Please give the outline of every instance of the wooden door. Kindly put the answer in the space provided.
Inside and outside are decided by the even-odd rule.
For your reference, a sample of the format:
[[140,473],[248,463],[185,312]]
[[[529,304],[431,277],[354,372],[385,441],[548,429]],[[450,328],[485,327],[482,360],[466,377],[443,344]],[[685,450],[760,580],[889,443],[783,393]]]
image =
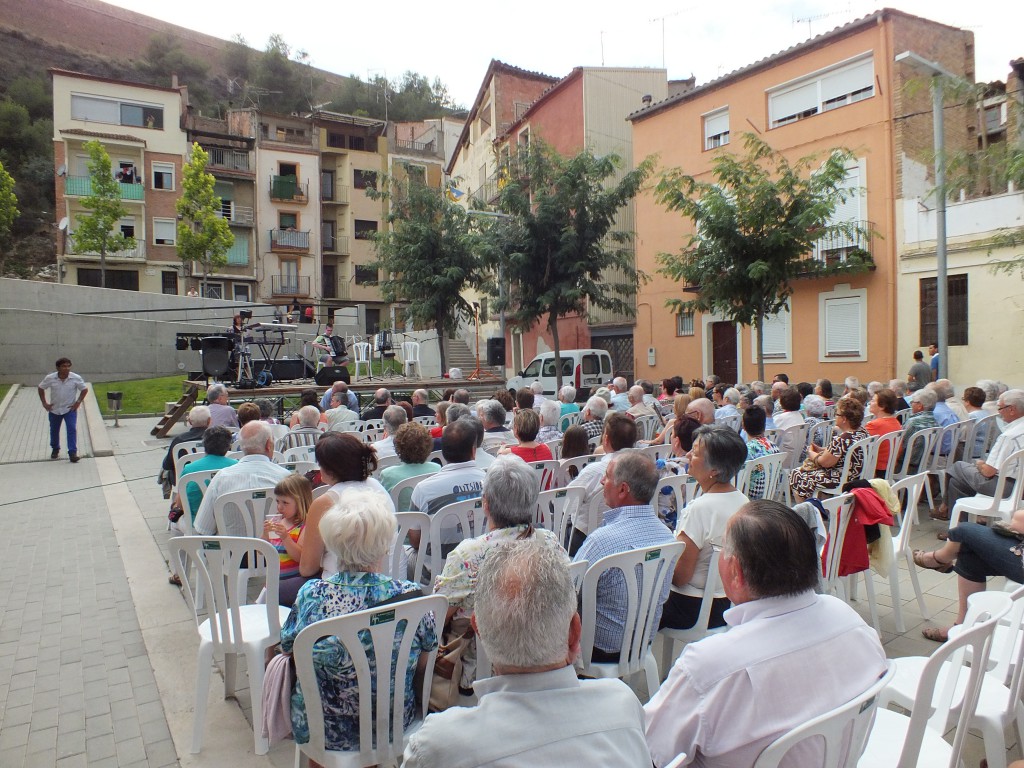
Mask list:
[[737,382],[738,366],[736,331],[735,325],[730,322],[714,322],[712,326],[712,369],[710,373],[717,375],[723,383],[733,384]]

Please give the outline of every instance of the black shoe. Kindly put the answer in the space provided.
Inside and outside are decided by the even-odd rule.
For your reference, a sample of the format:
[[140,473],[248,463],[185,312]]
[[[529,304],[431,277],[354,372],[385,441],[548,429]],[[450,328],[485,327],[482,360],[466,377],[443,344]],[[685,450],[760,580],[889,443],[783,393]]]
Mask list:
[[50,458],[52,460],[57,459],[59,455],[59,449],[54,449],[51,451]]
[[69,459],[71,463],[77,463],[79,460],[78,454],[76,453],[69,453]]

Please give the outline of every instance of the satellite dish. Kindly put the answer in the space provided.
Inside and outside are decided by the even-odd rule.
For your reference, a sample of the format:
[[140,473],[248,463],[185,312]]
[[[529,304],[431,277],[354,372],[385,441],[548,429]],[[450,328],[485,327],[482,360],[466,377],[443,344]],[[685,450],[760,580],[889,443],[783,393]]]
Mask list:
[[68,217],[63,217],[60,221],[58,225],[59,230],[63,231],[67,230],[69,225],[69,221]]
[[66,163],[59,166],[56,172],[58,176],[62,177],[66,175],[67,169]]

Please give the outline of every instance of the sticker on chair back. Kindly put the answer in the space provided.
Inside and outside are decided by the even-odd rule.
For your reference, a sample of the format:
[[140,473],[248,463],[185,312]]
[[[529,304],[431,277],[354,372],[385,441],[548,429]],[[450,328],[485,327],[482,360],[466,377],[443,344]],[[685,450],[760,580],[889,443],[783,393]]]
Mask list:
[[255,491],[251,494],[253,499],[265,499],[267,495],[267,491]]
[[556,497],[554,498],[564,498],[567,494],[567,490],[563,489],[556,491]]
[[396,613],[394,609],[386,611],[370,616],[370,626],[375,626],[394,621]]
[[873,706],[876,697],[872,697],[872,698],[862,703],[858,713],[862,713],[868,709]]
[[221,550],[221,543],[218,541],[205,541],[201,543],[204,550]]
[[659,558],[661,553],[660,549],[656,550],[653,550],[645,556],[645,562],[653,560]]

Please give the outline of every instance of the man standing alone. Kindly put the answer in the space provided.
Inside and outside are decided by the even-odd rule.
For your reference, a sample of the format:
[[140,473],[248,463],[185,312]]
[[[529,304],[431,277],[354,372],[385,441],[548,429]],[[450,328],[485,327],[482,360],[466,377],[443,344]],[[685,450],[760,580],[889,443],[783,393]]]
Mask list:
[[[63,356],[54,363],[57,370],[45,376],[38,386],[38,395],[43,406],[49,415],[50,431],[51,459],[57,459],[60,451],[60,430],[62,422],[65,424],[70,462],[75,463],[79,460],[77,449],[77,412],[88,393],[84,380],[77,374],[71,373],[72,361]],[[50,402],[46,398],[46,389],[50,390]]]
[[932,370],[927,363],[924,362],[924,355],[919,349],[913,353],[914,363],[909,370],[907,376],[908,390],[912,393],[924,388],[929,383],[932,381]]

